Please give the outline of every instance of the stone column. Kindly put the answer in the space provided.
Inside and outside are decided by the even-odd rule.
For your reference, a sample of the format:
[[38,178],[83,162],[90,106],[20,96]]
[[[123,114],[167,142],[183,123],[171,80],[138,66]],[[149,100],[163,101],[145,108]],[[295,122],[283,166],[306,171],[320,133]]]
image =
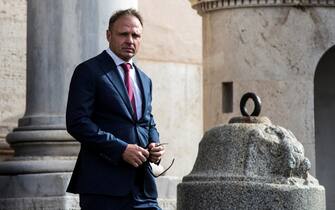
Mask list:
[[238,100],[244,92],[250,91],[255,92],[265,100],[265,108],[263,113],[272,118],[274,122],[282,125],[292,130],[305,147],[306,155],[312,162],[311,174],[315,174],[315,154],[313,88],[314,73],[318,62],[325,51],[335,44],[335,15],[334,11],[335,1],[302,0],[215,0],[191,1],[193,6],[203,18],[204,94],[204,126],[206,130],[213,126],[227,122],[229,118],[237,114]]
[[78,202],[77,197],[65,193],[68,181],[74,166],[76,156],[80,145],[66,132],[65,123],[65,115],[68,87],[75,66],[81,62],[99,53],[108,46],[105,40],[105,32],[108,26],[108,20],[113,11],[124,8],[137,7],[137,0],[119,0],[115,1],[105,0],[94,1],[88,0],[33,0],[28,2],[28,7],[27,17],[28,21],[27,30],[27,90],[25,115],[19,121],[18,126],[6,137],[10,145],[16,152],[12,159],[0,163],[0,209],[70,209],[78,209]]

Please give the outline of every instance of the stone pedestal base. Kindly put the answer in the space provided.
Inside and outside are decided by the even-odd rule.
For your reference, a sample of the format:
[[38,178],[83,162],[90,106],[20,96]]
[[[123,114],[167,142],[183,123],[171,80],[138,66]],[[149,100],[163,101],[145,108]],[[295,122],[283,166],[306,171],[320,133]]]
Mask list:
[[323,186],[291,185],[275,184],[240,181],[210,181],[206,182],[184,182],[178,185],[178,210],[184,210],[223,209],[227,210],[234,209],[279,209],[302,210],[325,210],[325,192]]
[[6,176],[0,176],[0,210],[64,210],[75,210],[80,209],[79,207],[78,196],[71,194],[65,193],[71,173],[46,173],[44,174],[30,174]]
[[[4,175],[0,176],[0,210],[80,210],[78,195],[71,194],[65,192],[72,173],[65,172],[67,173],[48,173],[28,174],[5,176]],[[176,187],[181,181],[181,179],[177,177],[167,176],[162,176],[157,179],[157,185],[159,193],[159,197],[158,201],[163,210],[176,210]]]
[[79,204],[78,201],[78,196],[72,195],[68,195],[70,196],[66,196],[44,197],[34,197],[18,198],[14,198],[0,199],[0,210],[80,210]]

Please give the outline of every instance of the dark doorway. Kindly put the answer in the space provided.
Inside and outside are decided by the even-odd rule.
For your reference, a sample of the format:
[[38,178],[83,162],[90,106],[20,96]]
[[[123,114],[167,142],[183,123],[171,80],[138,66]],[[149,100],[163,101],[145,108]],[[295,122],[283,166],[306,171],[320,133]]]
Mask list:
[[335,180],[334,182],[335,174],[335,45],[322,56],[317,66],[314,79],[314,100],[315,122],[315,136],[316,158],[316,176],[319,181],[326,189],[326,195],[327,209],[335,209]]

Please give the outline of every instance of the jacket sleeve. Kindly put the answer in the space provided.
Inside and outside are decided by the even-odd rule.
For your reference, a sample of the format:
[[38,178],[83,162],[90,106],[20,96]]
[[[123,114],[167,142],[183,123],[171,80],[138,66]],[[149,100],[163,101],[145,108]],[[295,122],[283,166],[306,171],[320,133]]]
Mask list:
[[75,70],[72,77],[69,90],[68,100],[66,114],[66,122],[67,130],[75,139],[88,148],[96,150],[101,156],[116,163],[121,160],[122,154],[127,147],[127,143],[116,137],[111,133],[101,129],[92,121],[91,117],[93,112],[95,99],[96,83],[95,75],[93,69],[88,65],[84,63],[78,66]]

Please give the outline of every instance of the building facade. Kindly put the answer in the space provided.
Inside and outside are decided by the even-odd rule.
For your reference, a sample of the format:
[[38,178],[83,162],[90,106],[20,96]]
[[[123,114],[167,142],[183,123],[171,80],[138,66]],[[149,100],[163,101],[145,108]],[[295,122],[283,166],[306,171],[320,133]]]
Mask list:
[[[16,142],[16,161],[22,161],[31,158],[52,157],[59,161],[59,156],[70,156],[67,167],[71,169],[76,146],[70,143],[74,140],[65,135],[63,121],[68,83],[75,66],[80,62],[99,53],[107,47],[104,33],[106,29],[109,16],[117,9],[132,7],[137,8],[144,16],[143,44],[136,61],[152,79],[154,87],[153,100],[154,112],[161,136],[161,141],[169,143],[166,156],[167,164],[173,157],[177,161],[168,173],[157,181],[162,205],[167,209],[174,209],[175,188],[180,179],[190,172],[197,154],[198,144],[204,131],[218,124],[226,123],[233,116],[240,115],[238,107],[240,98],[245,92],[251,91],[257,93],[263,101],[263,109],[261,114],[270,117],[275,123],[291,130],[304,145],[306,155],[312,162],[312,172],[326,188],[328,209],[335,208],[335,186],[330,177],[335,177],[335,171],[332,167],[335,130],[331,125],[335,115],[335,87],[331,81],[334,77],[335,43],[334,0],[294,0],[290,1],[268,0],[233,1],[223,0],[178,1],[148,0],[144,1],[130,0],[92,2],[71,0],[54,2],[38,0],[0,0],[0,98],[0,159],[5,160],[12,159],[13,154],[5,140],[6,135],[9,142]],[[40,136],[30,140],[9,134],[19,125],[25,132],[32,131],[32,124],[39,129],[61,130],[61,137]],[[4,160],[1,167],[8,171],[10,167],[17,173],[29,174],[29,170],[41,170],[42,165],[22,165],[8,166]],[[51,64],[55,53],[64,65],[64,69]],[[39,149],[33,145],[25,142],[41,142]],[[55,171],[67,173],[66,178],[70,172],[61,167]],[[68,46],[76,46],[71,48],[71,59],[68,59]],[[56,142],[59,147],[49,146],[51,142]],[[63,43],[63,47],[57,45],[60,39]],[[47,100],[51,93],[53,100]],[[41,54],[34,54],[36,49]],[[44,64],[49,68],[41,68]],[[70,144],[65,145],[63,139]],[[43,25],[46,21],[50,25]]]

